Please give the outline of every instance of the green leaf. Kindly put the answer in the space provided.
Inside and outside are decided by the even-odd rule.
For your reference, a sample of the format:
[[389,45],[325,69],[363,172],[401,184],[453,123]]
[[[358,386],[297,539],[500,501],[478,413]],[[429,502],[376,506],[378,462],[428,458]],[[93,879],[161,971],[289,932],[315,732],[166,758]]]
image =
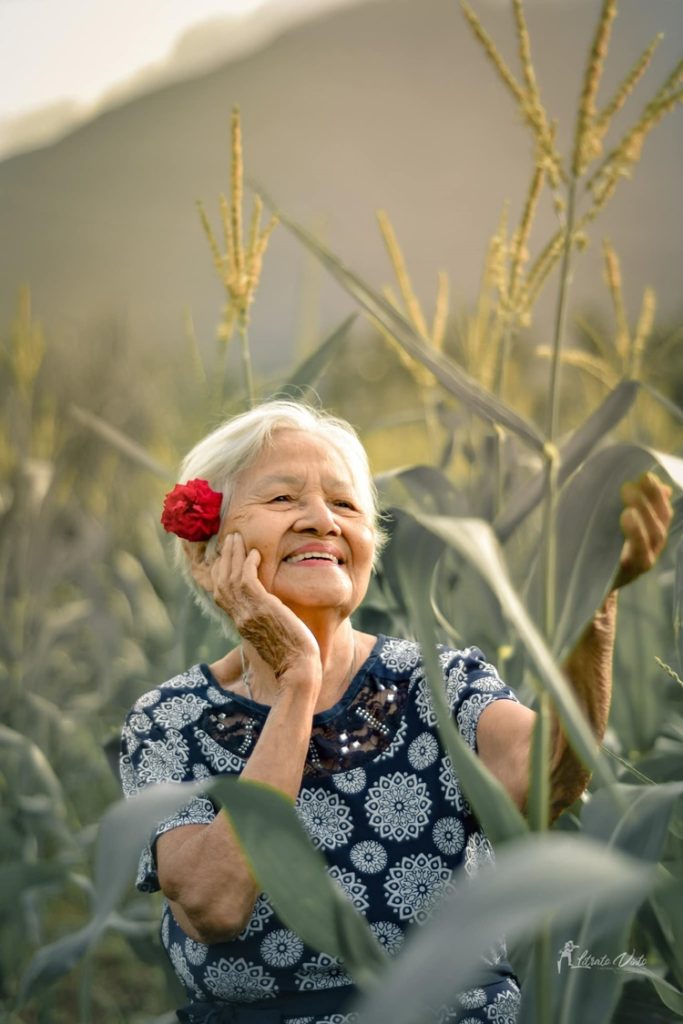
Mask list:
[[95,414],[72,403],[69,409],[70,415],[80,424],[90,430],[115,449],[138,465],[167,482],[175,479],[174,474],[171,470],[160,463],[141,445],[136,442]]
[[294,370],[276,392],[278,398],[289,398],[300,400],[303,388],[314,387],[330,361],[336,353],[345,339],[351,327],[357,318],[357,314],[352,314],[343,321],[321,345]]
[[[538,451],[543,450],[543,440],[538,430],[483,387],[456,364],[428,345],[407,320],[380,294],[375,291],[300,225],[278,211],[281,221],[322,263],[335,278],[363,308],[383,326],[409,355],[432,372],[444,389],[457,397],[479,416],[505,427],[518,436],[529,446]],[[272,207],[273,203],[263,196],[265,202]]]
[[606,785],[613,781],[612,773],[600,752],[589,727],[563,674],[558,667],[540,633],[532,621],[510,581],[503,556],[491,527],[482,520],[415,515],[413,519],[427,530],[455,549],[474,566],[498,598],[504,613],[524,645],[537,672],[542,689],[549,693],[571,746],[586,766]]
[[341,958],[359,986],[363,987],[372,983],[388,959],[363,917],[347,899],[327,872],[325,859],[312,845],[309,837],[296,815],[292,801],[277,789],[257,782],[221,777],[212,786],[228,813],[236,833],[259,883],[267,892],[278,915],[286,925],[311,946],[330,955]]
[[69,971],[98,939],[107,925],[108,919],[133,879],[141,851],[148,841],[154,822],[165,819],[185,804],[195,795],[208,789],[206,782],[192,783],[164,783],[149,787],[131,799],[118,801],[107,811],[100,824],[96,849],[94,883],[95,898],[93,916],[83,928],[40,949],[30,963],[21,981],[20,1003],[36,995],[65,973]]
[[624,968],[625,972],[632,975],[645,978],[649,980],[662,1001],[667,1007],[681,1017],[683,1017],[683,993],[653,971],[646,967],[639,967],[633,966]]
[[[619,784],[599,790],[588,802],[583,811],[582,818],[584,835],[606,843],[609,847],[654,865],[661,855],[674,803],[683,792],[683,782],[656,786],[632,786]],[[589,971],[574,971],[569,974],[564,992],[560,1024],[570,1024],[579,1018],[583,1007],[602,1005],[606,1012],[613,1008],[625,979],[619,973],[604,977]],[[577,941],[580,948],[591,948],[597,931],[605,930],[605,909],[596,904],[588,909]],[[629,934],[617,917],[612,923],[613,934],[610,951],[612,956],[629,951],[624,948]]]
[[649,786],[636,786],[619,784],[601,789],[594,793],[582,811],[583,834],[607,843],[635,857],[655,863],[660,859],[675,803],[683,793],[683,782],[671,782]]
[[540,832],[546,830],[549,826],[551,793],[550,778],[551,748],[551,717],[547,694],[541,694],[533,735],[529,774],[529,787],[528,810],[531,828]]
[[[567,438],[563,440],[559,447],[558,485],[561,486],[580,465],[593,449],[623,418],[635,401],[639,385],[636,381],[622,381],[609,393],[598,408]],[[543,467],[532,479],[523,483],[508,499],[503,510],[493,523],[496,534],[501,542],[506,541],[516,528],[537,506],[545,492],[548,471]]]
[[435,541],[435,535],[426,534],[415,521],[401,514],[397,520],[397,529],[394,541],[399,579],[403,597],[420,643],[425,670],[430,689],[440,737],[443,745],[451,760],[462,788],[489,840],[495,845],[527,833],[527,824],[501,784],[489,771],[464,740],[454,724],[446,698],[443,676],[438,657],[432,619],[429,613],[429,584],[432,568],[442,549],[442,544]]
[[677,838],[683,840],[683,804],[679,803],[674,809],[669,824],[669,832]]
[[439,1007],[452,1001],[455,995],[477,982],[482,970],[482,958],[504,933],[510,942],[532,937],[551,916],[554,924],[573,925],[589,905],[596,906],[626,920],[654,882],[652,869],[588,839],[553,833],[529,836],[508,843],[497,853],[495,866],[484,866],[469,880],[460,873],[455,877],[454,891],[443,901],[429,923],[412,934],[391,972],[384,976],[381,987],[361,1004],[360,1024],[390,1021],[394,1024],[425,1024],[427,1006]]
[[[668,880],[668,884],[657,889],[650,897],[649,906],[654,916],[657,927],[659,941],[655,945],[658,956],[668,967],[678,984],[683,987],[683,881],[679,878],[674,878],[660,865],[659,870]],[[674,871],[681,871],[677,865]]]
[[46,756],[37,744],[33,743],[28,737],[4,724],[0,723],[0,748],[4,747],[9,754],[18,761],[18,766],[24,785],[30,777],[50,801],[55,819],[66,819],[67,815],[62,786]]
[[458,515],[464,512],[464,502],[461,494],[446,476],[439,470],[431,466],[418,464],[381,473],[374,478],[382,506],[386,507],[392,505],[430,514]]
[[50,885],[64,880],[67,870],[65,865],[57,863],[34,863],[12,862],[0,865],[0,909],[3,914],[10,914],[17,901],[25,892],[38,886]]
[[[553,652],[561,660],[568,654],[610,590],[616,573],[623,541],[619,520],[623,506],[619,492],[624,482],[635,479],[656,463],[676,485],[683,488],[683,460],[656,450],[631,444],[617,444],[603,449],[587,460],[563,488],[559,499],[556,529],[561,542],[558,546],[556,585],[557,626],[553,640]],[[530,582],[529,593],[529,606],[539,622],[542,589],[541,566],[537,562]]]
[[668,411],[671,416],[679,422],[683,422],[683,409],[657,389],[648,383],[640,382],[642,389],[652,396],[660,405]]

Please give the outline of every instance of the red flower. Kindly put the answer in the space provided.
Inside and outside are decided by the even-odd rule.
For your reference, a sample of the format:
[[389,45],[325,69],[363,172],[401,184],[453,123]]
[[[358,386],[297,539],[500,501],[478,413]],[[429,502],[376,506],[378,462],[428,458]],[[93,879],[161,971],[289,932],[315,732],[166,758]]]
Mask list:
[[183,484],[178,484],[165,496],[161,522],[165,530],[189,541],[200,541],[207,540],[218,532],[220,525],[220,512],[223,496],[220,492],[214,491],[206,480],[195,479]]

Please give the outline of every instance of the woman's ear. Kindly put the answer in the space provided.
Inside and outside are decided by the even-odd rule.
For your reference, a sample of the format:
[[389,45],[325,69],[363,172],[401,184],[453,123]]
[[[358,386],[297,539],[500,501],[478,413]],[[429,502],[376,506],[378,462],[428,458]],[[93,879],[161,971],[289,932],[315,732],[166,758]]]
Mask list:
[[212,595],[214,588],[211,573],[211,565],[206,560],[206,552],[207,546],[206,542],[190,542],[183,539],[182,546],[189,563],[191,573],[196,583]]

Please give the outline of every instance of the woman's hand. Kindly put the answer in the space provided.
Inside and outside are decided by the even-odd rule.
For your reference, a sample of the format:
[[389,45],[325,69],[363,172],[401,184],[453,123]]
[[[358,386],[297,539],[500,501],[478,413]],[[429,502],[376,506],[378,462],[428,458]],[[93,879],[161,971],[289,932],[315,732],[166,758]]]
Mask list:
[[225,537],[217,558],[208,563],[203,559],[200,546],[187,544],[186,550],[190,558],[193,578],[211,594],[217,606],[228,614],[242,637],[252,645],[258,654],[272,670],[276,679],[285,683],[297,667],[306,668],[306,678],[312,672],[319,687],[322,680],[322,670],[319,647],[312,632],[284,603],[265,589],[258,576],[258,568],[262,557],[256,548],[247,553],[242,536],[235,532]]
[[622,486],[621,495],[625,507],[620,518],[620,524],[625,537],[625,542],[621,553],[619,569],[614,584],[614,590],[624,586],[652,568],[665,546],[673,513],[670,500],[672,492],[671,487],[664,483],[652,472],[646,472],[635,482],[627,482]]
[[[566,661],[564,669],[574,692],[586,715],[598,740],[602,739],[607,725],[612,689],[612,662],[616,623],[617,588],[624,586],[652,568],[665,546],[673,513],[670,501],[672,490],[653,473],[647,472],[635,482],[624,483],[621,492],[624,508],[620,518],[620,523],[625,539],[612,592],[597,612]],[[588,782],[589,774],[573,753],[555,719],[555,735],[552,766],[552,818],[578,797]]]
[[[184,546],[195,581],[212,595],[217,605],[230,616],[239,631],[275,677],[267,680],[276,695],[259,736],[240,774],[241,778],[265,783],[280,790],[294,802],[299,792],[311,735],[312,717],[322,681],[321,654],[314,636],[302,621],[276,597],[267,591],[257,576],[261,556],[255,548],[247,553],[240,533],[226,535],[219,555],[210,563],[204,559],[206,545],[195,543]],[[189,936],[205,944],[230,941],[243,931],[260,890],[233,830],[226,827],[225,815],[220,815],[209,825],[187,824],[164,833],[157,841],[157,857],[160,883],[178,923]],[[267,671],[258,663],[261,672]]]

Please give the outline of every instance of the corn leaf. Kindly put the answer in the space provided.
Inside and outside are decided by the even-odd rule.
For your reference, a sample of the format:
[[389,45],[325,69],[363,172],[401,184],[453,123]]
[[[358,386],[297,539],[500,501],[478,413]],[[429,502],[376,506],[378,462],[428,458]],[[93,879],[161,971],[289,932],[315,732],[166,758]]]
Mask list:
[[316,350],[301,363],[288,377],[286,381],[276,391],[278,397],[297,399],[301,399],[302,391],[306,388],[313,388],[316,384],[330,361],[342,345],[351,327],[357,318],[357,314],[352,314],[343,321],[321,344]]
[[377,475],[375,480],[381,503],[385,507],[392,505],[430,514],[458,515],[464,512],[464,502],[461,494],[446,476],[439,470],[431,466],[418,464],[385,472]]
[[418,523],[404,515],[399,515],[393,545],[396,557],[399,584],[409,616],[421,645],[424,666],[431,693],[439,733],[442,743],[452,762],[465,794],[490,841],[495,845],[525,834],[527,830],[526,822],[499,781],[493,776],[464,740],[453,722],[446,698],[443,677],[437,653],[432,617],[429,612],[429,592],[432,570],[443,548],[440,537],[430,531],[425,532]]
[[537,672],[541,687],[548,692],[571,745],[584,764],[605,783],[613,781],[611,771],[599,751],[589,727],[564,676],[555,662],[539,631],[534,624],[510,582],[503,556],[491,527],[482,520],[462,519],[415,514],[412,518],[422,527],[459,552],[479,573],[497,597],[504,613],[521,640]]
[[295,811],[291,800],[275,788],[258,783],[223,777],[214,782],[213,789],[228,812],[236,833],[259,883],[268,894],[279,917],[308,944],[321,951],[342,959],[357,984],[362,987],[372,984],[388,959],[362,916],[327,873],[324,857],[313,846]]
[[278,213],[282,222],[322,263],[335,278],[364,309],[386,329],[408,354],[428,369],[446,390],[457,397],[479,416],[505,427],[518,436],[531,448],[541,452],[544,441],[536,428],[477,382],[456,364],[426,343],[409,322],[380,294],[374,290],[302,227],[288,217]]
[[184,805],[196,794],[207,789],[206,783],[164,783],[148,788],[129,800],[118,801],[107,811],[100,824],[96,852],[94,880],[95,899],[92,917],[86,925],[77,931],[41,948],[32,959],[21,981],[20,1003],[35,996],[72,968],[78,961],[97,941],[106,927],[110,916],[130,884],[142,849],[148,841],[154,822],[162,820]]
[[[21,982],[21,1001],[36,995],[73,967],[96,942],[111,922],[114,911],[132,880],[141,850],[148,841],[154,822],[166,818],[200,792],[216,792],[227,809],[257,878],[267,891],[284,922],[315,948],[341,958],[361,987],[371,984],[387,958],[365,921],[326,872],[324,857],[314,849],[288,798],[271,787],[227,777],[195,783],[167,783],[151,786],[132,798],[115,803],[101,821],[96,850],[93,916],[83,928],[42,948],[33,958]],[[264,828],[268,829],[269,842],[263,842]]]
[[49,886],[64,880],[67,873],[67,868],[64,864],[39,862],[29,863],[15,861],[0,865],[0,910],[4,916],[12,913],[16,906],[18,896],[23,899],[25,893],[36,887]]
[[671,416],[679,422],[683,422],[683,409],[657,389],[648,383],[642,382],[639,385],[664,408],[668,411]]
[[553,833],[524,837],[505,845],[497,854],[495,865],[485,865],[471,880],[456,873],[453,890],[426,925],[412,935],[393,970],[384,977],[382,986],[361,1004],[360,1024],[374,1024],[378,1021],[390,1021],[394,1024],[423,1024],[428,1019],[427,1006],[439,1007],[453,1001],[454,996],[479,980],[483,957],[504,933],[510,943],[533,936],[551,916],[555,924],[572,927],[590,905],[627,920],[653,884],[653,869],[589,839]]
[[653,786],[636,786],[621,784],[599,790],[593,795],[584,808],[582,816],[584,834],[615,847],[632,856],[655,863],[660,859],[675,803],[683,794],[683,782],[671,782]]
[[533,734],[529,773],[529,785],[528,806],[529,822],[532,829],[540,832],[548,829],[550,822],[551,783],[550,772],[550,765],[552,753],[551,744],[552,733],[550,711],[546,695],[542,695],[538,708]]
[[[619,520],[622,509],[620,489],[624,482],[635,479],[655,464],[678,486],[683,488],[683,460],[656,450],[632,444],[617,444],[603,449],[587,460],[563,488],[559,500],[556,530],[561,543],[558,547],[556,590],[557,625],[553,639],[553,652],[560,660],[566,656],[603,602],[614,580],[623,543]],[[542,587],[541,568],[537,561],[532,574],[529,587],[529,607],[538,622],[540,617]]]
[[[568,437],[560,445],[560,458],[558,470],[558,485],[562,485],[590,453],[623,418],[633,405],[640,385],[635,381],[622,381],[609,393],[598,408]],[[503,510],[494,522],[494,529],[500,541],[505,542],[520,523],[537,507],[545,492],[547,474],[544,467],[530,480],[525,482],[509,497]]]
[[663,1003],[680,1018],[683,1018],[683,993],[678,989],[652,970],[646,967],[638,967],[634,966],[624,968],[625,972],[635,977],[641,977],[649,980]]
[[[622,852],[654,866],[661,856],[674,804],[683,793],[683,782],[655,786],[633,786],[620,784],[599,790],[587,804],[582,814],[583,834]],[[562,994],[561,1012],[557,1013],[559,1024],[570,1024],[581,1017],[583,1008],[590,1006],[598,1020],[607,1020],[616,1003],[626,978],[621,971],[608,972],[575,970],[569,972]],[[577,941],[580,950],[593,948],[597,932],[604,933],[610,912],[597,905],[588,907]],[[617,914],[611,922],[612,937],[608,944],[610,959],[627,952],[628,932]],[[599,952],[605,952],[604,943]]]
[[164,466],[151,456],[144,447],[128,437],[124,433],[93,413],[75,405],[71,405],[69,411],[73,419],[90,430],[115,449],[138,465],[164,480],[169,481],[174,480],[174,474],[170,469]]

